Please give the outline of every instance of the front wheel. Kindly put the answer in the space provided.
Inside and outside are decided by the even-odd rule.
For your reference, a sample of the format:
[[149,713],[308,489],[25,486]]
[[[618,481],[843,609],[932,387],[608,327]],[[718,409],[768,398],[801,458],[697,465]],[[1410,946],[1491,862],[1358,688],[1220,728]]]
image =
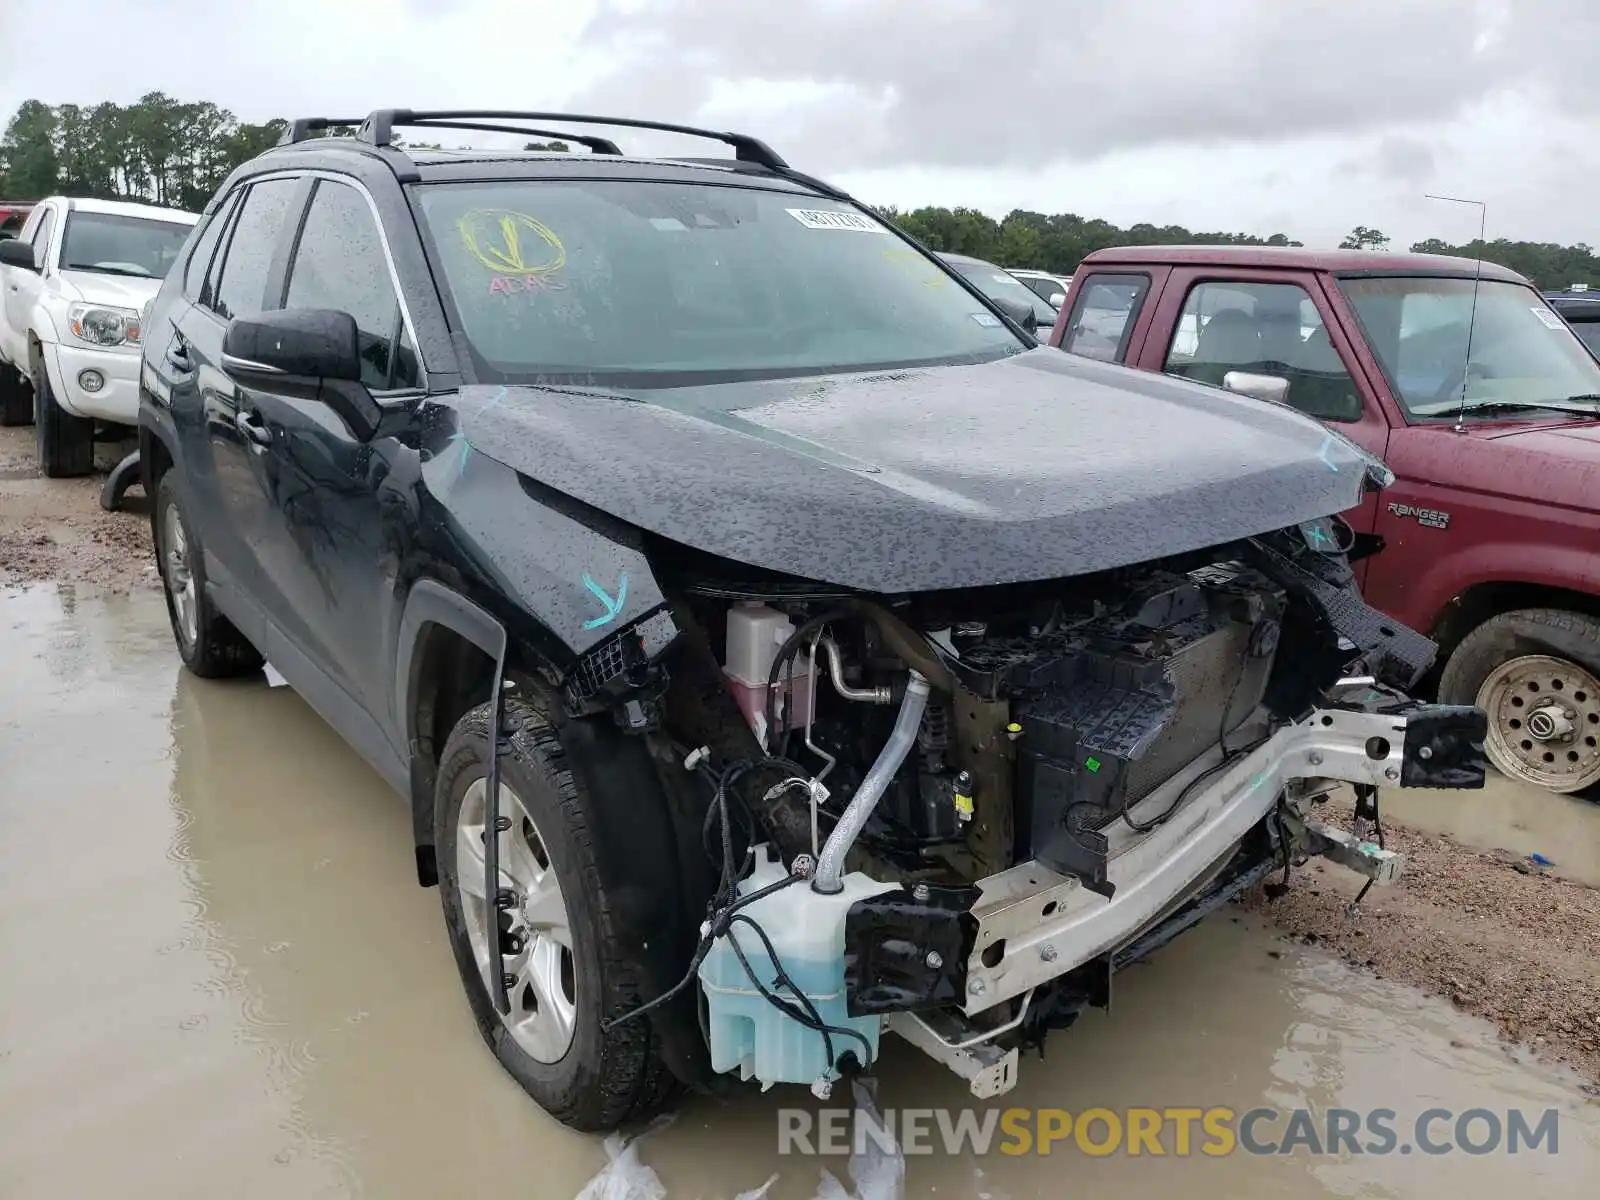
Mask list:
[[[497,885],[492,896],[485,891],[486,774],[491,744],[487,703],[464,715],[443,750],[436,791],[435,830],[441,899],[447,931],[474,1017],[486,1043],[506,1070],[551,1116],[585,1133],[607,1131],[665,1108],[677,1091],[657,1051],[648,1017],[601,1029],[640,1003],[634,972],[620,954],[612,916],[615,900],[597,867],[590,829],[592,807],[568,765],[554,729],[533,707],[508,700],[508,709],[522,725],[501,762]],[[493,970],[504,977],[511,1009],[498,1013],[488,984]]]
[[1557,793],[1573,793],[1600,784],[1600,619],[1561,610],[1533,609],[1510,612],[1492,618],[1467,635],[1451,656],[1441,676],[1439,692],[1443,702],[1479,705],[1489,717],[1485,749],[1491,762],[1506,776]]
[[94,424],[92,420],[69,413],[55,399],[43,361],[35,362],[33,385],[38,460],[41,471],[50,478],[78,477],[90,474],[93,470]]

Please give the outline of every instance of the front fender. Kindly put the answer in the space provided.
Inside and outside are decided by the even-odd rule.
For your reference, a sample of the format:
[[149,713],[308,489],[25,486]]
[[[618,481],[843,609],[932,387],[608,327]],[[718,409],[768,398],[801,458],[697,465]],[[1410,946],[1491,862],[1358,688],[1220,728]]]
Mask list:
[[474,448],[453,424],[454,411],[444,410],[446,418],[434,426],[424,450],[421,523],[431,560],[450,565],[458,577],[448,580],[457,591],[502,621],[514,640],[527,646],[553,683],[566,676],[586,653],[664,608],[667,600],[645,555],[638,530],[530,480]]
[[1489,583],[1513,583],[1532,584],[1600,596],[1600,558],[1591,550],[1545,542],[1474,541],[1436,560],[1429,571],[1418,580],[1397,616],[1420,629],[1435,629],[1449,602],[1477,585]]

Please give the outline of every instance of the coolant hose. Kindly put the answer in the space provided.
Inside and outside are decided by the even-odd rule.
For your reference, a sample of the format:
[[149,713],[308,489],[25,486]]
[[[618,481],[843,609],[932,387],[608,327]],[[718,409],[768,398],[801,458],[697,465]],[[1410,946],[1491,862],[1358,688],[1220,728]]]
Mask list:
[[867,822],[879,800],[915,744],[920,724],[931,691],[929,681],[913,669],[892,732],[821,850],[812,885],[814,891],[824,894],[836,894],[841,891],[844,860]]

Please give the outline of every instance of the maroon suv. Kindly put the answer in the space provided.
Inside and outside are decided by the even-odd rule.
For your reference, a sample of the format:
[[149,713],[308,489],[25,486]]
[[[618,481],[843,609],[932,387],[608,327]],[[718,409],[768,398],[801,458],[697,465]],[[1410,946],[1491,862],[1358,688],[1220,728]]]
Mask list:
[[1107,249],[1083,261],[1049,343],[1070,352],[1188,378],[1306,410],[1385,460],[1396,482],[1345,515],[1357,533],[1380,535],[1388,549],[1357,564],[1368,601],[1407,625],[1430,632],[1441,644],[1440,699],[1481,705],[1490,715],[1488,752],[1503,772],[1554,791],[1573,792],[1600,784],[1600,363],[1528,280],[1502,267],[1449,257],[1278,248],[1169,246]]

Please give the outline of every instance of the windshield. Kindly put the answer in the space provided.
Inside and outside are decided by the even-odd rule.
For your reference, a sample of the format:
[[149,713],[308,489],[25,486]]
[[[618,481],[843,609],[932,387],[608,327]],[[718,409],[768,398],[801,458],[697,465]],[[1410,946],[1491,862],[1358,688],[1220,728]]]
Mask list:
[[659,387],[906,366],[983,361],[1021,352],[1026,348],[998,317],[888,228],[852,207],[816,197],[727,186],[610,180],[526,181],[427,185],[417,191],[435,255],[482,377],[504,381],[572,382],[603,387]]
[[1478,281],[1475,318],[1472,278],[1346,278],[1339,284],[1354,307],[1364,331],[1399,399],[1413,417],[1452,418],[1464,408],[1469,416],[1475,406],[1540,405],[1557,406],[1570,398],[1600,395],[1600,366],[1565,323],[1532,288],[1510,282]]
[[80,211],[70,212],[65,223],[60,259],[60,269],[164,278],[192,229],[191,224],[117,214]]
[[1057,316],[1057,310],[1018,278],[1000,268],[983,262],[946,261],[991,299],[1031,306],[1041,331],[1053,326]]

